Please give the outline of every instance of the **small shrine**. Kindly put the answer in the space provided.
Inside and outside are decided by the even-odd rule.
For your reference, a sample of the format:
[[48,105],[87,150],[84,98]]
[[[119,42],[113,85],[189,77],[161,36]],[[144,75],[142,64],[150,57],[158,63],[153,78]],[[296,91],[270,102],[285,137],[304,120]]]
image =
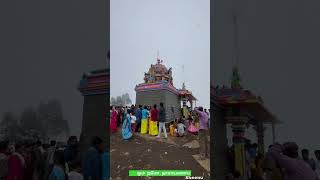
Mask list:
[[[109,69],[102,69],[100,70],[95,70],[88,73],[83,74],[82,78],[80,81],[78,88],[84,98],[83,107],[82,128],[80,137],[81,149],[83,150],[87,149],[90,145],[91,141],[94,136],[98,136],[102,138],[106,143],[108,143],[107,139],[109,138],[109,125],[108,121],[109,115],[109,97],[108,99],[110,84],[110,73]],[[108,56],[107,63],[109,62],[110,52],[108,52]]]
[[185,105],[189,101],[191,108],[197,99],[192,95],[191,91],[187,90],[184,83],[182,89],[178,89],[174,86],[173,81],[172,68],[167,68],[163,63],[163,61],[158,58],[156,64],[151,64],[149,69],[147,73],[144,73],[144,83],[139,84],[135,86],[136,96],[136,104],[151,106],[155,104],[159,107],[160,102],[164,103],[166,110],[167,118],[167,122],[173,121],[175,118],[179,118],[182,116],[181,109],[181,101]]
[[[280,122],[265,106],[261,98],[254,95],[251,91],[243,89],[241,85],[241,79],[239,73],[238,68],[234,66],[231,81],[231,87],[221,86],[212,87],[211,92],[213,108],[215,116],[214,117],[214,121],[216,125],[215,131],[225,134],[217,134],[220,139],[227,136],[226,131],[226,124],[231,124],[233,135],[232,141],[233,141],[235,157],[234,168],[244,176],[246,167],[245,160],[245,144],[246,140],[245,135],[247,129],[251,126],[256,132],[258,143],[258,153],[264,154],[265,147],[264,146],[264,133],[266,129],[265,124],[272,124],[273,137],[274,135],[274,125]],[[216,144],[223,144],[227,142],[216,142]],[[217,136],[214,140],[220,141]]]

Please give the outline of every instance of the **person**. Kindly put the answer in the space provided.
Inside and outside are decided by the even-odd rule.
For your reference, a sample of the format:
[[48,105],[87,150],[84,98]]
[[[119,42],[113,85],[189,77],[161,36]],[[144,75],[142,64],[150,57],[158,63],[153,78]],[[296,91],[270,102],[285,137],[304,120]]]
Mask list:
[[53,165],[54,161],[54,156],[56,149],[56,142],[57,141],[54,140],[50,141],[50,146],[47,151],[47,162],[49,165]]
[[319,180],[315,173],[310,166],[301,159],[299,158],[298,149],[299,149],[297,144],[293,142],[289,142],[282,145],[277,143],[273,145],[272,146],[269,151],[270,155],[275,159],[281,169],[283,169],[284,175],[284,180]]
[[34,176],[33,179],[40,180],[44,179],[45,173],[45,151],[42,145],[42,142],[38,140],[35,145],[34,154],[35,167],[33,175]]
[[164,106],[164,105],[161,101],[160,105],[159,114],[159,125],[158,136],[156,137],[160,138],[161,136],[161,131],[163,130],[165,138],[167,138],[167,134],[165,125],[166,119],[166,112]]
[[147,110],[147,106],[144,106],[144,109],[142,111],[141,128],[141,134],[146,134],[148,130],[148,121],[149,111]]
[[115,133],[117,129],[118,114],[114,106],[112,108],[111,122],[110,126],[112,134],[113,133]]
[[87,180],[98,180],[102,179],[102,160],[100,155],[103,150],[103,142],[101,138],[96,136],[96,137],[93,138],[91,146],[87,151],[85,155],[83,169],[84,175],[84,179]]
[[158,129],[157,125],[158,119],[158,113],[159,113],[157,109],[157,105],[155,103],[151,111],[151,120],[149,126],[149,135],[155,136],[158,135]]
[[81,163],[78,161],[76,161],[70,164],[70,172],[68,174],[68,180],[84,180],[84,178],[82,174],[80,173],[81,169]]
[[173,120],[171,123],[170,121],[169,130],[169,135],[174,136],[175,136],[176,130],[175,122]]
[[67,146],[65,150],[64,151],[64,159],[66,163],[67,172],[68,174],[68,165],[74,161],[76,161],[80,159],[80,153],[78,147],[78,140],[76,136],[70,136],[67,142]]
[[177,132],[178,136],[182,137],[184,135],[185,131],[185,126],[182,122],[181,120],[180,120],[177,125]]
[[131,138],[132,137],[131,124],[131,118],[129,110],[130,112],[129,108],[127,111],[129,111],[125,114],[127,114],[125,119],[122,125],[122,138],[125,140],[127,140]]
[[64,164],[65,164],[64,160],[64,156],[63,152],[59,151],[56,151],[54,155],[54,164],[50,172],[48,180],[65,180],[66,178],[65,168]]
[[302,149],[301,151],[302,159],[308,164],[309,164],[312,169],[315,170],[316,166],[315,168],[315,163],[314,159],[310,158],[309,157],[309,150],[307,149]]
[[123,124],[124,122],[124,120],[125,122],[128,114],[128,109],[126,105],[125,107],[123,107],[121,116],[122,116],[121,126]]
[[132,104],[130,110],[130,112],[135,112],[135,110],[136,106]]
[[123,117],[123,107],[119,107],[115,110],[117,110],[117,126],[115,127],[119,127],[120,125],[121,123],[122,125]]
[[200,108],[195,108],[195,111],[198,115],[200,119],[199,135],[198,133],[200,144],[200,159],[204,159],[208,157],[209,157],[208,146],[207,129],[208,131],[208,117],[207,113],[204,112],[202,107],[198,107]]
[[[262,166],[266,179],[267,180],[282,180],[282,176],[281,169],[280,169],[278,164],[274,158],[272,157],[270,153],[266,153],[266,155],[263,162]],[[272,147],[272,145],[271,144],[268,148],[268,151],[270,151]]]
[[211,120],[210,115],[210,109],[208,109],[208,117],[209,121],[208,123],[209,131],[211,126],[210,123]]
[[184,104],[183,107],[182,111],[184,112],[182,113],[183,115],[184,116],[188,118],[189,116],[189,111],[187,105]]
[[102,164],[102,180],[108,180],[110,179],[109,175],[110,177],[109,173],[110,175],[110,158],[108,150],[106,149],[102,155],[101,154]]
[[135,132],[139,132],[141,128],[140,129],[141,125],[142,113],[142,105],[138,105],[140,106],[136,109],[135,114],[137,120],[136,123],[136,127]]
[[320,179],[320,150],[315,150],[314,153],[316,158],[315,163],[315,169],[316,173]]
[[1,141],[0,144],[0,180],[5,180],[6,177],[8,173],[8,158],[7,154],[8,142],[6,141]]
[[[51,142],[50,140],[50,146],[47,151],[46,165],[46,169],[48,170],[53,166],[54,162],[54,156],[56,149],[56,141],[52,140]],[[47,170],[46,173],[46,177],[47,177],[49,172]]]
[[7,180],[23,180],[24,178],[24,171],[26,166],[25,165],[25,161],[22,155],[20,154],[22,146],[20,145],[16,145],[16,147],[13,145],[12,144],[9,148],[9,152],[10,154],[8,160],[8,173],[6,179]]
[[251,144],[250,140],[248,140],[245,146],[246,152],[246,158],[247,168],[248,166],[247,171],[248,177],[251,177],[253,173],[251,172],[254,171],[255,171],[257,167],[255,166],[258,165],[254,162],[256,162],[256,158],[258,153],[257,154],[257,149],[258,145],[255,143]]
[[264,180],[265,176],[264,178],[263,168],[262,170],[263,159],[264,161],[263,155],[259,153],[259,155],[258,153],[255,159],[255,166],[252,170],[252,180]]
[[187,129],[189,133],[196,135],[198,134],[199,129],[196,128],[194,124],[194,121],[191,116],[190,116],[188,120],[188,128]]
[[204,108],[204,112],[208,115],[209,118],[209,113],[206,108],[205,110]]
[[134,133],[136,128],[136,120],[135,111],[134,110],[130,110],[131,124],[131,132]]
[[[25,172],[24,175],[24,180],[33,180],[34,164],[34,158],[33,154],[34,156],[32,149],[32,145],[33,144],[29,143],[25,145],[25,149],[22,154],[25,160],[26,166]],[[49,173],[48,170],[47,173]]]

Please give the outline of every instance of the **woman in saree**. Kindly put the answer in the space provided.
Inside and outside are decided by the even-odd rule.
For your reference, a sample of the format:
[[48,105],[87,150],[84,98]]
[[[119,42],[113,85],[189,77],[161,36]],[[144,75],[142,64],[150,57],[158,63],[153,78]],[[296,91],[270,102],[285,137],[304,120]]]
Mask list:
[[116,132],[117,128],[117,120],[118,114],[114,106],[112,108],[111,122],[110,126],[111,128],[111,132],[114,133]]
[[155,104],[154,103],[153,109],[151,111],[151,119],[149,123],[149,135],[154,136],[158,135],[158,129],[157,125],[158,119],[158,113],[159,113],[157,109],[157,105]]
[[122,127],[122,138],[125,140],[127,140],[131,138],[132,136],[131,121],[130,111],[129,109],[126,117],[123,122]]
[[[189,120],[188,129],[187,127],[188,132],[192,134],[197,135],[199,130],[198,129],[195,125],[194,119],[192,119],[196,116],[190,116]],[[192,115],[194,115],[193,113]]]
[[144,109],[142,111],[141,128],[141,134],[146,134],[148,130],[148,121],[149,111],[147,110],[147,106],[144,106]]

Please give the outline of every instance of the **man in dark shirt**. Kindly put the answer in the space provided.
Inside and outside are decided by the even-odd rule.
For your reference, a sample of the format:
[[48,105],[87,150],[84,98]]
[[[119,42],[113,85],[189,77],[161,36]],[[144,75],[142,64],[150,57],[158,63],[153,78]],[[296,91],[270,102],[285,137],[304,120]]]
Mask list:
[[98,180],[102,179],[102,162],[101,153],[103,152],[104,146],[102,139],[98,137],[94,137],[92,141],[92,145],[91,146],[87,151],[84,158],[83,172],[84,176],[84,180]]
[[140,106],[136,109],[135,113],[136,119],[136,127],[135,132],[139,132],[141,127],[141,123],[142,113],[142,105],[138,105]]
[[164,105],[163,103],[160,103],[159,114],[159,127],[158,136],[156,137],[160,138],[161,136],[161,130],[165,131],[164,132],[165,138],[167,138],[167,134],[165,126],[166,118],[166,114],[165,110]]

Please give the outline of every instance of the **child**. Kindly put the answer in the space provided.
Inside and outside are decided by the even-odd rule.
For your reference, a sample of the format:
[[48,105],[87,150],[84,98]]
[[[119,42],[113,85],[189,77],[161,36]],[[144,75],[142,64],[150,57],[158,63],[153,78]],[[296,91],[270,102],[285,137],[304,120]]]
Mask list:
[[131,114],[131,126],[132,132],[134,132],[136,128],[136,117],[133,110],[132,112],[131,110],[130,116]]
[[185,131],[185,126],[182,122],[181,120],[180,120],[177,125],[177,133],[178,137],[182,137],[184,135]]
[[56,151],[54,155],[54,165],[49,176],[49,180],[65,180],[65,178],[66,174],[65,174],[63,152],[57,151]]
[[102,180],[108,180],[110,179],[109,175],[110,177],[110,163],[109,165],[110,158],[108,150],[105,150],[101,156],[102,162]]
[[169,127],[170,129],[170,135],[173,136],[174,136],[175,132],[175,129],[174,122],[171,122]]
[[79,162],[74,162],[70,164],[70,172],[68,174],[68,180],[82,180],[84,179],[83,175],[79,173],[81,170],[81,163]]
[[192,119],[190,122],[189,120],[188,132],[192,134],[197,135],[198,134],[198,130],[194,124],[194,122]]

